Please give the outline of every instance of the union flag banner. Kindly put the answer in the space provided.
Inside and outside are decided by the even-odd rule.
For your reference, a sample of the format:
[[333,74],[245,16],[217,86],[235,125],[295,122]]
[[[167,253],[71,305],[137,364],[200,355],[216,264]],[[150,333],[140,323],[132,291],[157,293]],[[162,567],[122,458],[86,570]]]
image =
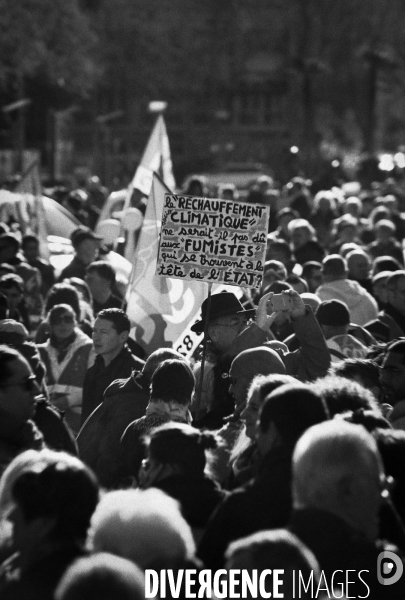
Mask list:
[[[165,194],[169,191],[160,178],[155,174],[152,179],[152,185],[135,255],[133,270],[127,296],[127,313],[132,323],[131,335],[144,349],[147,355],[161,347],[172,347],[181,351],[180,344],[183,333],[187,330],[188,326],[198,318],[202,302],[208,295],[208,284],[201,282],[196,282],[171,278],[163,278],[155,275],[162,215]],[[184,348],[189,351],[191,342]]]

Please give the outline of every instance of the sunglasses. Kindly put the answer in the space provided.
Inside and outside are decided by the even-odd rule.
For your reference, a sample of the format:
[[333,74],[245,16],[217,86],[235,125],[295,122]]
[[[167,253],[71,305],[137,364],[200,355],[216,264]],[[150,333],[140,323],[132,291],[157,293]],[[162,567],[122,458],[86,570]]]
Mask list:
[[20,382],[9,383],[1,384],[0,387],[3,388],[13,387],[15,386],[20,387],[25,390],[25,391],[30,392],[34,391],[38,389],[38,387],[35,375],[30,375],[32,376],[29,376],[24,380]]

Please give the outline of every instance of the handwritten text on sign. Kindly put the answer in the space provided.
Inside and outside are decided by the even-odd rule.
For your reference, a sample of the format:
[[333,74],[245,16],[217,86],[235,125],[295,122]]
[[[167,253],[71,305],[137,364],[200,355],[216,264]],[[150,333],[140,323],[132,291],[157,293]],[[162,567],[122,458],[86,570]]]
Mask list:
[[162,218],[161,234],[156,273],[162,276],[198,280],[208,282],[255,288],[260,287],[262,279],[265,258],[269,213],[269,208],[261,205],[220,199],[212,199],[166,194]]

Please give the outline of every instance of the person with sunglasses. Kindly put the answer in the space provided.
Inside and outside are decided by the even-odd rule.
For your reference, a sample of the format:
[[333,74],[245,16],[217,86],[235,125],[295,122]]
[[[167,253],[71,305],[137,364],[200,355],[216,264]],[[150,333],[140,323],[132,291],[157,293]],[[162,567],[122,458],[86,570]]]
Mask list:
[[33,421],[36,410],[36,397],[40,391],[36,379],[28,362],[19,352],[4,345],[0,345],[0,476],[15,456],[28,449],[40,450],[45,447],[43,436]]
[[38,344],[39,351],[47,372],[46,381],[51,402],[58,408],[65,412],[65,420],[75,434],[79,432],[81,416],[83,385],[86,371],[91,365],[94,359],[92,340],[80,330],[77,324],[74,310],[67,304],[60,304],[53,307],[48,313],[48,321],[50,329],[50,337],[44,344]]

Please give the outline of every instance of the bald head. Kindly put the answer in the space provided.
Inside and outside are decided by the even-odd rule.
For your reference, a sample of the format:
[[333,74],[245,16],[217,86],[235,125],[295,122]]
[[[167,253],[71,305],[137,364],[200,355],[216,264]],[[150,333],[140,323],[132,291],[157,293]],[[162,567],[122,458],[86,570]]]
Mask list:
[[246,350],[240,353],[234,360],[232,364],[238,369],[241,369],[247,375],[253,377],[256,375],[261,374],[266,375],[275,373],[280,374],[285,374],[286,370],[284,364],[279,355],[276,351],[265,347],[259,347]]
[[373,438],[362,426],[350,424],[338,419],[334,419],[314,426],[307,430],[297,443],[293,458],[293,495],[295,508],[314,508],[334,514],[370,539],[375,539],[378,532],[378,512],[380,504],[380,488],[383,471],[376,443]]
[[242,351],[233,361],[230,370],[230,392],[234,397],[237,411],[241,411],[244,407],[246,403],[248,390],[251,383],[255,376],[259,375],[280,374],[285,374],[286,370],[282,360],[276,351],[266,347],[260,347]]

